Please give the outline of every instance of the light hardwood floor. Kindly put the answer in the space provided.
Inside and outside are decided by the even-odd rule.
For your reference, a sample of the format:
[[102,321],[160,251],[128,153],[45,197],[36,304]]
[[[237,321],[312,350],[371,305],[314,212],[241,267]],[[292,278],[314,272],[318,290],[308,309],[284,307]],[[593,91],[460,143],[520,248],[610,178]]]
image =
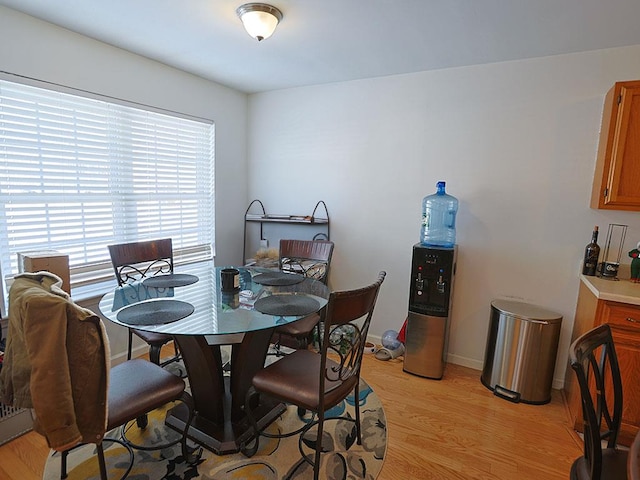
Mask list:
[[[512,403],[496,397],[480,383],[480,371],[454,365],[447,365],[443,379],[438,381],[421,378],[402,372],[402,359],[384,362],[377,360],[371,355],[366,355],[363,367],[363,377],[381,398],[387,419],[388,444],[384,466],[377,480],[442,479],[473,479],[564,480],[569,478],[570,465],[581,453],[581,440],[568,426],[566,409],[560,392],[553,390],[551,403],[540,406]],[[0,480],[41,480],[46,458],[49,452],[43,439],[37,434],[30,432],[0,447]]]

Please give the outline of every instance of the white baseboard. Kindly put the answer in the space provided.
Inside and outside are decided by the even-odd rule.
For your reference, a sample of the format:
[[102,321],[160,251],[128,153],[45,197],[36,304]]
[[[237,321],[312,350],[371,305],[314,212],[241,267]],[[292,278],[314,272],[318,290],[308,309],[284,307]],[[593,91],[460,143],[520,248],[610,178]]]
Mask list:
[[483,361],[468,358],[453,354],[447,354],[447,363],[450,363],[470,368],[475,370],[482,371],[483,367]]
[[[447,363],[450,363],[470,368],[479,371],[479,375],[485,365],[483,361],[457,355],[449,353],[447,356]],[[559,378],[554,378],[552,384],[552,389],[561,390],[564,388],[564,380]],[[380,346],[381,342],[381,337],[379,336],[369,335],[367,340]]]
[[[482,372],[484,366],[484,362],[456,355],[450,354],[447,357],[447,362],[450,363],[467,367]],[[562,390],[564,387],[564,383],[563,379],[554,378],[552,382],[552,388],[558,390]]]

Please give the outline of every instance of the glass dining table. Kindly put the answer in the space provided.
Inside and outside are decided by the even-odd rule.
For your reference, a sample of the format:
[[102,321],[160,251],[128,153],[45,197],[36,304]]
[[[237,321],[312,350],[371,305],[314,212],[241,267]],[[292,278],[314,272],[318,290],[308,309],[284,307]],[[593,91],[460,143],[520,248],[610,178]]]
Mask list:
[[[236,453],[243,442],[249,440],[252,430],[243,408],[246,394],[255,373],[263,368],[274,329],[279,325],[294,322],[325,307],[329,293],[327,286],[313,279],[262,268],[238,267],[238,288],[224,292],[221,287],[221,267],[214,267],[211,261],[176,269],[175,274],[150,277],[142,281],[116,288],[104,295],[99,304],[100,312],[110,321],[128,327],[173,335],[179,347],[186,370],[190,389],[195,405],[195,415],[188,433],[189,438],[218,454]],[[285,409],[282,404],[262,398],[256,409],[259,427],[267,426]],[[170,410],[166,420],[167,425],[181,432],[187,419],[188,411],[182,404]],[[230,371],[224,372],[221,350],[222,346],[231,346]]]

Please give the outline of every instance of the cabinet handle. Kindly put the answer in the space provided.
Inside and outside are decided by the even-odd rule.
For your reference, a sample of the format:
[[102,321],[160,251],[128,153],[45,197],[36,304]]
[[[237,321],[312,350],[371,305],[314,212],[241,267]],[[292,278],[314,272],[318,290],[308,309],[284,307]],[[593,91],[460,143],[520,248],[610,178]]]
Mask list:
[[631,317],[627,317],[626,320],[627,321],[634,323],[640,323],[640,321],[637,320]]

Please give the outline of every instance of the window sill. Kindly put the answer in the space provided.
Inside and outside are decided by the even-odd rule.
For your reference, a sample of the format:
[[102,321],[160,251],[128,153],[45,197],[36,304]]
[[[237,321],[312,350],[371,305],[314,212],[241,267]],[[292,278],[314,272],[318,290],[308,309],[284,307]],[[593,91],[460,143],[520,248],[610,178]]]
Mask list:
[[116,281],[115,280],[106,281],[74,288],[72,289],[71,298],[77,303],[86,302],[94,299],[98,299],[116,287]]

